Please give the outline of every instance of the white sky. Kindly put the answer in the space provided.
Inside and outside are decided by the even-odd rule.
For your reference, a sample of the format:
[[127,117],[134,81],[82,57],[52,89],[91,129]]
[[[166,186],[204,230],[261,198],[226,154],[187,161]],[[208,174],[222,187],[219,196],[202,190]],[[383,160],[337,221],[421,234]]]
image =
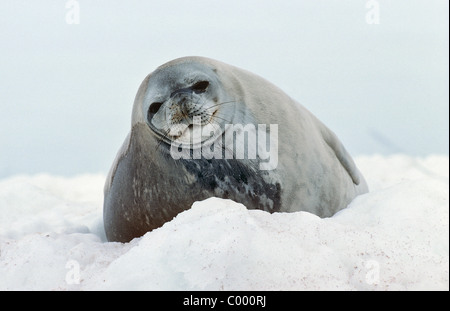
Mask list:
[[352,155],[402,152],[414,155],[449,153],[448,0],[378,0],[380,24],[366,24],[366,0],[308,0],[296,1],[252,0],[156,1],[80,0],[80,24],[72,25],[66,24],[66,1],[44,0],[36,1],[0,0],[0,178],[14,174],[43,172],[65,175],[107,171],[130,127],[131,110],[135,94],[143,78],[157,66],[174,58],[190,55],[199,55],[214,58],[257,73],[280,87],[310,110],[341,138]]

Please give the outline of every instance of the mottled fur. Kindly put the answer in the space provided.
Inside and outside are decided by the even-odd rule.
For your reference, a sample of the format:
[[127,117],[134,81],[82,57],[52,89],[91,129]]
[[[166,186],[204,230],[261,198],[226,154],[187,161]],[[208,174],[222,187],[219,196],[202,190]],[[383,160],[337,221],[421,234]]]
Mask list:
[[[111,241],[128,241],[162,225],[181,212],[190,208],[193,202],[213,196],[232,199],[244,204],[250,209],[259,209],[271,212],[284,212],[307,211],[322,217],[327,217],[346,207],[357,195],[368,191],[367,185],[352,159],[334,133],[315,117],[305,108],[271,83],[252,73],[214,60],[200,57],[186,57],[164,64],[146,77],[139,88],[134,104],[132,118],[132,129],[115,160],[105,185],[104,220],[107,237]],[[192,110],[203,112],[201,121],[207,123],[228,124],[278,124],[278,163],[274,170],[259,170],[260,159],[186,159],[174,160],[170,154],[171,132],[163,130],[165,122],[185,122],[187,127]],[[202,79],[210,82],[208,91],[203,94],[189,95],[191,85]],[[149,109],[154,102],[161,102],[160,110],[154,109],[153,124],[149,118]],[[188,102],[184,110],[174,109],[180,100],[173,95],[181,93],[182,102]],[[176,118],[171,114],[162,109],[172,109],[176,114]],[[212,110],[216,111],[214,115],[205,114]],[[223,139],[220,135],[213,139]]]

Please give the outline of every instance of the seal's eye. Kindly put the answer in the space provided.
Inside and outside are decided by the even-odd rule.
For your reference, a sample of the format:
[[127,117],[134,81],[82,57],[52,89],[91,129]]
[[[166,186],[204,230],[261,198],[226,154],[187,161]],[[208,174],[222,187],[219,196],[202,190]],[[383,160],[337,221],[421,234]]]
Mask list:
[[162,105],[162,103],[156,102],[154,103],[152,103],[149,108],[148,113],[148,118],[149,120],[154,116],[152,115],[156,114]]
[[201,81],[196,83],[191,87],[194,92],[198,94],[200,93],[204,93],[208,87],[209,86],[209,82],[207,81]]

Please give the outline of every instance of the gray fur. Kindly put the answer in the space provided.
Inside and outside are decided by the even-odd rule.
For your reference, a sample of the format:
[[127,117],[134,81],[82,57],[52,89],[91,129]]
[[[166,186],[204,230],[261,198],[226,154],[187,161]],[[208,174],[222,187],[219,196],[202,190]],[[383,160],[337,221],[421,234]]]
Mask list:
[[[118,154],[105,184],[104,223],[108,240],[125,242],[163,225],[181,212],[190,208],[193,202],[213,196],[232,199],[245,205],[250,209],[259,209],[271,212],[284,212],[307,211],[322,217],[328,217],[347,206],[358,195],[368,191],[367,184],[350,156],[336,135],[306,109],[268,81],[247,71],[210,59],[198,57],[187,57],[172,61],[159,67],[145,78],[138,91],[133,108],[131,131]],[[222,126],[227,123],[236,124],[278,124],[278,164],[274,170],[259,170],[260,159],[208,159],[175,160],[170,156],[169,143],[175,138],[169,135],[161,135],[166,123],[175,124],[184,124],[179,133],[192,123],[191,114],[200,113],[202,123]],[[205,80],[210,82],[207,91],[197,94],[190,89],[196,82]],[[148,112],[154,102],[162,102],[161,108],[150,118]],[[220,132],[209,141],[223,139]],[[225,140],[222,147],[228,148]],[[199,147],[207,142],[202,140]],[[211,116],[212,109],[216,113]]]

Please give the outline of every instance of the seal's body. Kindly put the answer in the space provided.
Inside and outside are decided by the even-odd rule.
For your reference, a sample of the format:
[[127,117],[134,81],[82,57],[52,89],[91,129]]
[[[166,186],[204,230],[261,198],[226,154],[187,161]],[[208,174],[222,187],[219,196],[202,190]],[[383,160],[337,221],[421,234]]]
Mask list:
[[108,240],[125,242],[161,226],[181,212],[190,208],[193,203],[213,196],[235,200],[245,205],[250,209],[259,209],[271,212],[307,211],[322,217],[330,216],[348,205],[357,195],[368,191],[366,182],[356,167],[352,159],[335,135],[306,109],[269,82],[247,71],[210,59],[198,57],[187,57],[172,61],[160,67],[146,77],[139,89],[134,103],[131,130],[118,154],[105,184],[104,223]]

